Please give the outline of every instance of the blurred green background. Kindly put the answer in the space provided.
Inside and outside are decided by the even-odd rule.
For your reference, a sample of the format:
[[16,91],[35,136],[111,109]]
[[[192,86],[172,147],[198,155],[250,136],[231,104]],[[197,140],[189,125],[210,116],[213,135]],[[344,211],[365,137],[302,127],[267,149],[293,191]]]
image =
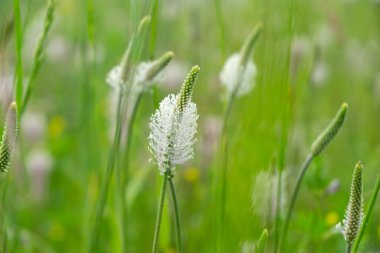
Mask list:
[[[218,140],[224,109],[223,91],[218,76],[226,58],[239,50],[246,37],[258,22],[263,23],[263,33],[255,48],[253,58],[259,70],[252,93],[236,100],[228,127],[229,141],[226,234],[223,252],[252,252],[249,248],[266,226],[270,232],[268,253],[273,249],[274,221],[271,209],[265,206],[271,198],[270,187],[257,178],[270,177],[275,168],[285,170],[282,213],[287,209],[287,197],[293,188],[297,173],[313,141],[335,114],[342,102],[349,103],[349,114],[343,129],[320,157],[312,164],[303,184],[290,227],[289,244],[295,252],[344,252],[344,239],[333,227],[343,219],[354,164],[360,159],[364,165],[364,196],[366,205],[380,171],[380,5],[378,0],[347,0],[325,1],[277,0],[258,1],[237,0],[158,0],[156,33],[151,33],[145,44],[142,59],[148,60],[171,49],[175,54],[174,61],[170,63],[163,79],[154,90],[144,94],[132,138],[129,197],[130,202],[129,235],[130,252],[150,252],[161,178],[155,165],[150,163],[147,138],[149,133],[148,122],[159,101],[168,94],[177,92],[191,65],[199,64],[201,71],[194,95],[200,118],[194,159],[179,168],[175,179],[182,218],[185,252],[211,252],[213,230],[211,221],[216,214],[212,199],[213,172],[219,169]],[[8,185],[6,205],[10,252],[83,252],[93,215],[101,178],[106,166],[114,123],[115,93],[105,81],[108,71],[120,61],[132,33],[141,18],[149,13],[150,1],[136,0],[81,1],[58,0],[55,18],[49,37],[45,61],[37,78],[28,108],[22,119],[20,143]],[[36,40],[41,32],[47,2],[40,0],[22,0],[21,4],[24,80],[30,72]],[[98,252],[121,252],[118,223],[115,213],[118,204],[112,183],[104,218]],[[7,90],[11,90],[16,62],[15,36],[11,35],[9,44],[2,43],[0,59],[0,80],[1,124],[9,101]],[[380,252],[380,208],[377,202],[359,252]],[[172,221],[166,210],[160,242],[163,252],[176,252]],[[1,28],[12,16],[13,3],[9,0],[0,0],[0,14]],[[122,149],[119,164],[126,163]]]

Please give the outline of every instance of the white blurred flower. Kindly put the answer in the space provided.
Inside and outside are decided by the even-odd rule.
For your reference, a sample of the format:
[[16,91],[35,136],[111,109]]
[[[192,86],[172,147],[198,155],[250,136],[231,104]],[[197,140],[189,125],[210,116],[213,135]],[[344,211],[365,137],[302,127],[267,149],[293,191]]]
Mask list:
[[182,164],[193,157],[193,145],[196,140],[195,136],[196,132],[198,115],[197,112],[196,105],[191,101],[187,104],[182,113],[176,110],[178,95],[172,94],[168,96],[161,102],[159,107],[151,118],[149,126],[150,126],[151,132],[148,138],[150,147],[149,148],[154,157],[154,160],[158,165],[161,174],[165,174],[169,161],[170,165],[171,174],[175,174],[175,165]]
[[41,113],[29,111],[27,111],[24,116],[23,114],[22,123],[22,127],[23,131],[22,132],[26,139],[27,139],[31,142],[34,142],[38,140],[43,138],[43,134],[45,133],[47,124],[46,121],[46,116]]
[[327,49],[334,41],[335,40],[333,31],[330,25],[326,23],[321,23],[316,29],[313,36],[313,40],[315,45],[323,51]]
[[73,53],[72,46],[69,40],[62,36],[55,36],[50,39],[50,41],[47,46],[46,51],[47,58],[51,60],[56,61],[68,60],[73,57],[74,51]]
[[241,251],[243,253],[251,253],[255,252],[255,243],[252,241],[246,241],[242,244]]
[[30,175],[30,187],[31,193],[36,200],[39,201],[43,200],[47,189],[46,188],[49,176],[49,173],[51,170],[54,162],[52,157],[49,152],[45,149],[41,148],[42,149],[33,150],[27,157],[26,162],[26,166],[28,171]]
[[244,68],[240,63],[240,53],[236,53],[228,58],[220,74],[220,80],[226,91],[228,97],[232,95],[238,85],[239,87],[236,94],[239,96],[245,95],[251,91],[254,85],[254,77],[256,76],[257,72],[256,66],[252,60],[249,60]]
[[222,119],[216,116],[209,116],[205,118],[203,126],[203,135],[201,139],[202,141],[201,146],[202,152],[201,152],[204,157],[204,161],[208,163],[209,162],[210,162],[212,157],[215,153],[217,149],[218,145],[218,143],[222,128]]
[[13,76],[10,74],[3,74],[5,75],[0,75],[0,103],[2,107],[6,109],[10,103],[11,101],[12,96],[12,92]]
[[329,184],[325,190],[325,194],[328,195],[332,195],[339,191],[340,187],[340,180],[338,179],[333,179]]
[[281,187],[280,191],[278,191],[278,173],[272,174],[267,171],[262,171],[257,174],[255,179],[252,194],[252,207],[254,212],[255,212],[265,219],[265,220],[274,218],[276,214],[276,209],[278,192],[281,193],[279,204],[279,210],[284,210],[286,203],[287,194],[286,189],[286,178],[287,174],[283,171],[281,175]]
[[113,88],[117,91],[120,91],[121,89],[125,84],[125,83],[122,79],[122,66],[120,65],[118,65],[111,69],[106,78],[106,82]]
[[293,79],[296,77],[299,71],[301,65],[305,59],[304,58],[312,51],[312,47],[310,41],[307,37],[302,36],[298,36],[293,39],[291,47],[291,57],[290,70],[292,78]]
[[311,78],[312,84],[318,87],[325,85],[329,77],[329,71],[327,66],[322,60],[318,60],[315,64],[311,74]]

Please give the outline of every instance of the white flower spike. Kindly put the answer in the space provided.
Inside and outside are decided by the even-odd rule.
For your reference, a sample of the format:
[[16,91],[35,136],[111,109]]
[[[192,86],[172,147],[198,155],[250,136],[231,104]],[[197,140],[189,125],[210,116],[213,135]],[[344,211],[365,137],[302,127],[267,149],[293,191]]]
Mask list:
[[196,140],[195,135],[197,131],[197,122],[198,116],[196,106],[191,100],[192,93],[195,82],[199,72],[199,67],[195,65],[191,70],[185,80],[179,94],[175,95],[169,95],[161,102],[159,107],[151,118],[149,126],[150,126],[151,132],[148,138],[149,142],[149,148],[153,156],[153,160],[157,163],[161,175],[167,174],[171,178],[175,173],[175,165],[182,164],[193,157],[193,146]]

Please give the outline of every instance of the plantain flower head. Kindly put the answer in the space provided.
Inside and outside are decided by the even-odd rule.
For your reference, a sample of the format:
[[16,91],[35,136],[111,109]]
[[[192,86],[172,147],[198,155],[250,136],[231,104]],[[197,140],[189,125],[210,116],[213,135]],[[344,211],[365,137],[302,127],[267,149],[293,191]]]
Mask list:
[[349,245],[353,244],[358,234],[362,221],[364,215],[363,210],[363,187],[362,176],[363,166],[360,160],[356,165],[354,171],[351,186],[349,201],[345,214],[345,217],[342,223],[339,223],[337,226],[338,230],[343,234],[344,238]]
[[179,94],[175,95],[172,94],[163,99],[158,108],[151,118],[149,126],[151,131],[148,138],[149,144],[149,149],[153,156],[153,161],[157,163],[161,175],[167,174],[169,176],[174,176],[175,172],[175,166],[183,163],[192,158],[194,153],[193,146],[196,141],[195,135],[197,131],[197,121],[198,117],[196,105],[191,100],[194,84],[199,72],[199,67],[195,66],[191,70],[185,80]]
[[6,173],[10,166],[11,162],[12,154],[15,148],[17,135],[18,135],[18,130],[17,107],[15,102],[12,102],[9,108],[7,113],[6,120],[4,128],[0,145],[0,173]]

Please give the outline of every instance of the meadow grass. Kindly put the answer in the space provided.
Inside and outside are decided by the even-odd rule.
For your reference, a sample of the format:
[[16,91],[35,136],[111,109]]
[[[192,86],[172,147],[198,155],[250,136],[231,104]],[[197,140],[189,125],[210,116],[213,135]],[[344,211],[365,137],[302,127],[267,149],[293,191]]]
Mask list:
[[[334,226],[342,219],[349,195],[350,168],[359,158],[366,166],[363,175],[365,214],[354,243],[349,243],[348,252],[377,252],[380,246],[377,202],[380,180],[372,176],[378,176],[379,156],[379,89],[378,4],[374,2],[341,1],[332,3],[315,1],[305,3],[299,0],[279,1],[247,1],[215,0],[209,3],[200,1],[116,0],[106,1],[0,1],[1,50],[0,70],[0,127],[5,123],[4,112],[12,100],[16,101],[23,115],[20,139],[15,158],[5,177],[0,179],[1,195],[0,233],[2,252],[150,252],[197,252],[270,252],[344,252],[346,244]],[[149,161],[149,118],[160,105],[160,101],[169,94],[177,91],[190,66],[202,65],[202,74],[193,97],[199,112],[199,124],[193,160],[177,166],[175,178],[160,175]],[[123,77],[130,83],[140,64],[146,61],[150,63],[169,49],[176,53],[176,59],[167,65],[165,76],[136,93],[130,84],[123,94],[106,85],[107,72],[121,56],[128,40],[131,50],[125,54],[128,63]],[[243,96],[222,81],[223,63],[234,62],[234,53],[258,22],[264,24],[259,40],[255,41],[253,54],[248,53],[239,61],[255,71]],[[342,132],[328,149],[322,152],[339,128],[330,125],[309,149],[308,145],[324,126],[341,101],[350,103],[350,114]],[[268,172],[273,192],[256,192],[257,175]],[[253,207],[253,195],[267,196],[268,212],[264,215]],[[45,164],[44,156],[34,157],[39,149],[46,149],[53,168],[45,172],[32,170]],[[143,36],[136,36],[139,21],[146,15],[152,16]],[[7,102],[2,101],[9,78],[12,93]],[[14,29],[8,29],[7,20],[11,16],[14,21]],[[33,194],[40,189],[44,196],[37,201]],[[165,191],[172,200],[164,204]],[[107,98],[112,93],[117,93],[116,98]],[[32,121],[34,113],[40,115]],[[344,121],[338,117],[337,125]]]

